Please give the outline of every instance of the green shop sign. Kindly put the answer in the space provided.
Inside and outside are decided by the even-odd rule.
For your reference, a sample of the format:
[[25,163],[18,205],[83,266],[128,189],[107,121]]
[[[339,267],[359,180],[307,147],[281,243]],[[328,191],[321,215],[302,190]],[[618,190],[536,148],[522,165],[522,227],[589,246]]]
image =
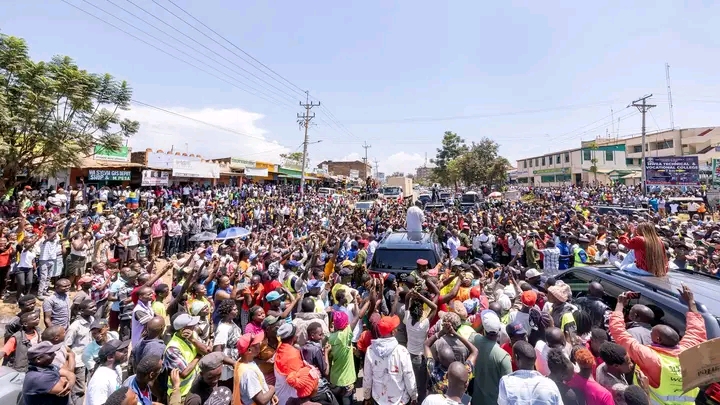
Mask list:
[[542,169],[534,170],[533,173],[534,175],[543,174],[566,174],[570,172],[570,168],[551,168],[549,169]]
[[94,149],[94,160],[116,161],[129,162],[129,149],[125,146],[121,147],[117,150],[109,150],[105,149],[98,145],[96,145]]
[[90,181],[131,181],[131,171],[119,170],[89,170],[89,174],[88,177]]

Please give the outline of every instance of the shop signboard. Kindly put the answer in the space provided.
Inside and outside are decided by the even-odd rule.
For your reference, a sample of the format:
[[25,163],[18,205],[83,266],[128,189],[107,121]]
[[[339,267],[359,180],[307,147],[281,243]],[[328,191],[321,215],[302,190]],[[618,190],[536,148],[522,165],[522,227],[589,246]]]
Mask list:
[[545,174],[566,174],[570,172],[570,168],[550,168],[548,169],[542,169],[534,170],[533,173],[534,175]]
[[352,179],[358,179],[359,177],[359,170],[351,169],[349,172],[349,177]]
[[250,177],[267,177],[268,175],[268,170],[266,169],[250,168],[245,168],[245,173],[244,171],[245,176]]
[[120,147],[118,150],[109,150],[105,149],[98,145],[94,146],[94,153],[93,158],[96,160],[108,161],[125,162],[129,162],[129,148],[125,146]]
[[712,186],[717,189],[720,185],[720,159],[714,158],[712,160]]
[[219,178],[220,169],[218,164],[198,161],[180,160],[173,160],[172,175],[175,177],[200,178],[209,179],[215,179]]
[[89,174],[88,177],[89,181],[131,181],[131,171],[121,170],[89,170]]
[[142,170],[142,179],[141,186],[166,186],[169,184],[169,180],[170,172],[166,171],[152,170]]
[[256,162],[254,161],[238,158],[231,158],[230,165],[231,168],[234,169],[255,168],[256,166]]
[[697,156],[671,156],[667,157],[646,157],[644,166],[646,177],[646,185],[695,185],[699,184],[699,165]]
[[268,172],[274,173],[278,173],[278,166],[279,165],[270,163],[262,162],[257,161],[256,163],[255,161],[255,167],[259,169],[267,169]]
[[166,154],[168,153],[147,152],[147,166],[156,169],[173,170],[173,162],[177,160],[188,161],[201,161],[201,158],[196,156],[189,156],[175,155],[174,153]]

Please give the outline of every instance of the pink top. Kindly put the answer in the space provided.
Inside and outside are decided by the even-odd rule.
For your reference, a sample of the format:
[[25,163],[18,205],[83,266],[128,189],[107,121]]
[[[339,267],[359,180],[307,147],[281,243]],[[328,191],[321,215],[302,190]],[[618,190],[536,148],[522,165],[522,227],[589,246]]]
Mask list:
[[587,379],[583,378],[579,374],[575,374],[570,381],[566,382],[568,387],[582,391],[585,397],[587,405],[614,405],[615,403],[611,392],[591,378]]
[[255,335],[260,333],[263,332],[263,328],[259,325],[257,325],[252,322],[250,322],[246,325],[244,333],[249,334],[247,333]]
[[151,234],[152,238],[155,238],[162,237],[164,234],[161,221],[157,221],[151,225]]

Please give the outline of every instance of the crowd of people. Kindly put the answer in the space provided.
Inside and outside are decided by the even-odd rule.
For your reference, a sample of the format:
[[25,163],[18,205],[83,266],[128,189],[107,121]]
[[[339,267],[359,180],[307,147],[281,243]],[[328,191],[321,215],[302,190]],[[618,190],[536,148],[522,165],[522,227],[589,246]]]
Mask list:
[[[25,373],[21,397],[26,405],[132,405],[136,404],[239,405],[350,405],[358,401],[381,405],[418,404],[693,404],[697,389],[683,394],[678,354],[708,339],[690,287],[684,286],[678,295],[688,308],[685,331],[671,328],[629,291],[609,300],[601,283],[591,282],[581,294],[555,276],[572,267],[607,264],[617,270],[647,277],[664,277],[674,269],[694,269],[716,275],[720,261],[713,248],[720,242],[720,225],[706,212],[694,212],[684,221],[656,204],[668,194],[644,196],[638,189],[620,186],[530,189],[520,201],[500,201],[465,210],[453,206],[429,212],[388,201],[377,201],[370,210],[354,210],[357,196],[331,197],[268,185],[211,188],[192,185],[144,190],[80,186],[72,190],[37,191],[27,187],[4,202],[0,227],[0,287],[6,302],[17,302],[17,315],[5,326],[4,365]],[[372,261],[378,245],[388,233],[416,230],[435,235],[444,253],[438,264],[418,259],[414,271],[389,274],[373,270]],[[625,203],[649,207],[638,215],[600,214],[596,205]],[[217,234],[233,226],[247,229],[242,237],[218,239]]]

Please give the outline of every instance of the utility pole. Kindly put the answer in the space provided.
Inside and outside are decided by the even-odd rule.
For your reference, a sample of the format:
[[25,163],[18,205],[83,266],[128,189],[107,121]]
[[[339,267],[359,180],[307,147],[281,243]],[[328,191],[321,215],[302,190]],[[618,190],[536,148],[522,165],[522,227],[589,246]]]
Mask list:
[[305,169],[307,162],[308,134],[308,130],[310,125],[310,121],[315,117],[315,113],[309,114],[312,107],[320,106],[320,102],[314,103],[309,101],[309,91],[306,91],[306,103],[299,102],[300,106],[305,108],[305,112],[302,114],[297,114],[298,122],[299,126],[304,127],[303,156],[302,161],[300,191],[301,195],[304,195],[305,177]]
[[646,152],[646,112],[651,108],[656,107],[656,105],[647,104],[647,99],[652,98],[652,93],[643,97],[632,102],[629,106],[633,106],[637,108],[642,114],[642,125],[641,132],[642,136],[641,145],[642,150],[641,175],[641,180],[643,191],[643,195],[647,195],[646,176],[646,160],[645,156]]
[[379,168],[379,163],[377,159],[375,157],[374,161],[375,167],[375,177],[378,178]]
[[371,146],[372,145],[368,145],[367,142],[363,142],[365,143],[361,146],[365,149],[365,157],[363,158],[363,162],[365,166],[366,171],[367,170],[368,162],[368,156],[367,158],[368,151],[367,151]]

